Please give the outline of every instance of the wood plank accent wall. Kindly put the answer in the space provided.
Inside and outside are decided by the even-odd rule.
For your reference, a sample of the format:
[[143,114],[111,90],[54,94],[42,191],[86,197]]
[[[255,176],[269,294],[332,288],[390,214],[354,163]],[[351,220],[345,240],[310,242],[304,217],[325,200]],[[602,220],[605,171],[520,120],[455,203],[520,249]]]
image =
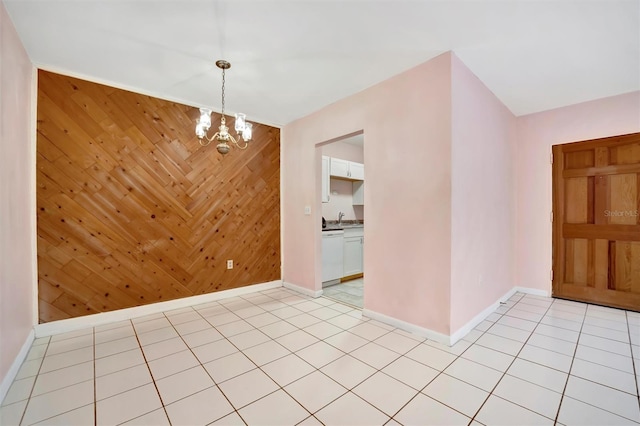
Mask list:
[[[280,279],[280,129],[255,123],[249,149],[235,149],[223,157],[216,152],[215,144],[202,148],[194,134],[194,125],[199,113],[196,108],[40,70],[38,74],[37,145],[37,208],[39,311],[40,323],[125,308]],[[234,260],[234,269],[226,270],[226,259]],[[219,115],[213,113],[214,127],[219,121]]]

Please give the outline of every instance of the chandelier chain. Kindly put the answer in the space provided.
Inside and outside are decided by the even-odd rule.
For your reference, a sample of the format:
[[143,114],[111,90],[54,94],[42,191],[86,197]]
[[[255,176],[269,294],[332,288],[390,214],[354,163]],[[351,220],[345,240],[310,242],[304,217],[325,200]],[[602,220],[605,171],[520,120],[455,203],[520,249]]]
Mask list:
[[223,67],[222,72],[222,116],[222,120],[224,120],[225,114],[224,116],[225,104],[225,70]]

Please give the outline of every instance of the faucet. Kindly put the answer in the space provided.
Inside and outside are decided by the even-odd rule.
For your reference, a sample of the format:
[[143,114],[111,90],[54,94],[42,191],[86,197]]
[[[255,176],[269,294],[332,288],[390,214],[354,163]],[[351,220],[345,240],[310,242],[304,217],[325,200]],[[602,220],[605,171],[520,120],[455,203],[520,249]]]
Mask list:
[[342,219],[345,215],[346,214],[340,211],[338,215],[339,217],[338,221],[338,225],[342,225]]

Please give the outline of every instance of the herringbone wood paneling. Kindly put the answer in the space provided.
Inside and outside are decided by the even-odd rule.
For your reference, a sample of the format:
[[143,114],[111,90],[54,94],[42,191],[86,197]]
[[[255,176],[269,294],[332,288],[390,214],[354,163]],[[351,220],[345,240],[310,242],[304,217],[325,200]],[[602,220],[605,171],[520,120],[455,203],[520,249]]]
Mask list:
[[[198,109],[41,70],[38,75],[37,168],[39,312],[41,322],[81,316],[280,279],[280,153],[279,129],[255,123],[253,138],[247,150],[234,149],[222,158],[213,145],[201,147],[193,132]],[[226,270],[226,259],[234,259],[234,269]],[[212,114],[214,126],[220,115]]]

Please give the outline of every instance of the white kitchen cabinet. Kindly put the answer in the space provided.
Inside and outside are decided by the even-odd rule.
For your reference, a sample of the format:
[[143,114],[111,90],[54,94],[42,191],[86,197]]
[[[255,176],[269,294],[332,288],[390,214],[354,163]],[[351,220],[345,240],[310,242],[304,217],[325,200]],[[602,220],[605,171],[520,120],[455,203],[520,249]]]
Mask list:
[[357,206],[363,206],[364,204],[364,181],[354,181],[352,184],[353,189],[352,200],[352,205]]
[[343,262],[343,277],[350,276],[363,273],[363,253],[364,241],[363,228],[346,228],[344,235]]
[[332,231],[322,231],[322,282],[331,284],[339,282],[344,269],[343,265],[344,231],[340,230],[336,230]]
[[331,177],[353,180],[364,180],[364,166],[362,163],[358,163],[332,157],[330,160],[330,173]]
[[326,156],[322,156],[322,203],[328,203],[330,199],[330,157]]

